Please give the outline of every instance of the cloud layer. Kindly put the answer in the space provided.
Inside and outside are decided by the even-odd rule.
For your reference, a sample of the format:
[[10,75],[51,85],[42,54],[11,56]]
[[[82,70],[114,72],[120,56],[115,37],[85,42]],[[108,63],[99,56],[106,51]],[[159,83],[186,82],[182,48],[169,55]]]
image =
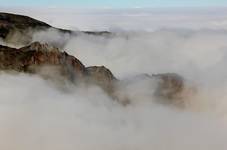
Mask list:
[[[0,149],[11,150],[59,150],[66,149],[91,150],[98,149],[129,150],[133,149],[178,150],[214,150],[225,150],[227,146],[226,142],[227,134],[226,121],[227,117],[226,88],[226,72],[225,68],[227,52],[227,33],[225,25],[227,16],[227,12],[223,10],[212,10],[172,10],[145,10],[141,12],[126,10],[113,11],[107,10],[97,10],[93,12],[87,12],[47,10],[24,10],[12,9],[11,11],[29,15],[48,22],[59,27],[66,27],[88,30],[97,30],[110,29],[115,32],[113,37],[102,37],[83,35],[71,38],[66,35],[61,35],[53,30],[38,33],[33,36],[34,41],[57,43],[64,46],[64,50],[81,60],[86,66],[95,65],[105,65],[120,79],[130,80],[130,84],[122,91],[129,94],[133,100],[132,104],[125,107],[114,101],[97,86],[76,86],[66,82],[60,85],[34,75],[19,74],[0,72],[0,109],[1,113],[0,122]],[[151,93],[155,85],[146,81],[132,82],[133,76],[143,73],[163,73],[166,72],[174,72],[183,75],[189,85],[196,87],[197,91],[195,95],[188,97],[188,106],[182,110],[166,105],[157,104]]]
[[7,8],[1,7],[1,11],[16,13],[27,15],[31,16],[40,20],[44,21],[57,27],[77,30],[138,30],[153,31],[157,29],[164,28],[177,28],[198,29],[202,29],[206,28],[211,29],[226,29],[227,21],[227,12],[225,7],[209,8],[171,8],[160,8],[146,9],[142,8],[126,9],[107,9],[109,8],[98,9],[62,8],[64,9],[58,8]]

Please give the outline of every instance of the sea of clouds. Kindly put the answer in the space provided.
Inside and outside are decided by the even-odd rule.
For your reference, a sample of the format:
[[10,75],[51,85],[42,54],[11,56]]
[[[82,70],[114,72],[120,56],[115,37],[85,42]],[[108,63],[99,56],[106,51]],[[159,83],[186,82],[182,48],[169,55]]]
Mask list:
[[46,22],[57,27],[78,30],[112,31],[114,35],[110,37],[103,36],[81,35],[74,37],[63,35],[53,30],[40,32],[33,35],[33,41],[60,43],[65,51],[81,60],[86,66],[95,65],[103,65],[110,69],[116,77],[123,80],[144,73],[153,74],[171,72],[177,73],[183,76],[188,84],[196,88],[194,95],[189,95],[187,108],[179,109],[171,106],[156,104],[155,99],[151,94],[154,85],[143,82],[132,84],[125,90],[133,100],[133,103],[127,106],[123,106],[110,98],[107,94],[98,87],[94,86],[87,87],[74,85],[66,81],[60,85],[43,79],[36,75],[0,73],[0,149],[9,150],[97,150],[103,149],[124,150],[152,149],[159,150],[225,150],[227,146],[227,104],[226,100],[227,80],[227,72],[225,68],[227,61],[227,11],[223,8],[154,9],[134,9],[126,10],[96,9],[91,10],[51,8],[47,9],[34,9],[2,8],[2,11],[24,14]]

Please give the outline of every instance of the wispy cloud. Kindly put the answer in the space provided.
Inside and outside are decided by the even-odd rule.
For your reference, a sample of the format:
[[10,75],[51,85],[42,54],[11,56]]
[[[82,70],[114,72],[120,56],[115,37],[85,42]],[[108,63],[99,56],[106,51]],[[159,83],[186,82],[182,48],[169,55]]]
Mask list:
[[94,86],[77,86],[67,83],[59,85],[43,79],[36,75],[0,73],[0,113],[0,149],[15,150],[42,150],[46,149],[51,150],[62,149],[95,150],[110,149],[117,150],[146,149],[165,150],[215,150],[225,150],[227,146],[226,142],[227,136],[226,130],[227,106],[226,100],[227,76],[226,66],[227,60],[227,33],[226,29],[227,12],[225,8],[215,9],[164,9],[132,9],[124,10],[100,9],[77,10],[67,9],[11,9],[1,8],[2,11],[18,13],[34,17],[58,27],[85,30],[114,30],[114,36],[106,38],[88,35],[82,35],[72,38],[51,30],[37,33],[32,36],[34,41],[64,43],[64,50],[78,58],[87,66],[92,65],[105,65],[120,79],[134,79],[133,76],[142,73],[152,73],[175,72],[184,76],[186,83],[196,87],[197,91],[187,99],[188,106],[182,111],[172,107],[157,104],[152,94],[153,85],[146,81],[131,82],[126,88],[121,89],[133,99],[133,103],[125,108],[113,100],[98,87]]

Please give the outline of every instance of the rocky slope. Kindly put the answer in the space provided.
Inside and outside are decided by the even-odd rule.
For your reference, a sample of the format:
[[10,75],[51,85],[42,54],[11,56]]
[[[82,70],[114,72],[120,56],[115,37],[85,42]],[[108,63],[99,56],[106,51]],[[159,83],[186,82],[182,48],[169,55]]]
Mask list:
[[50,28],[51,26],[47,24],[37,20],[31,18],[26,16],[17,15],[5,13],[0,13],[0,37],[4,39],[11,34],[16,31],[16,30],[20,32],[24,32],[29,28],[39,29],[43,29]]
[[[79,34],[85,34],[97,36],[104,36],[109,35],[112,33],[105,31],[96,32],[88,31],[74,31],[56,28],[50,25],[35,19],[31,18],[27,16],[19,15],[15,14],[3,13],[0,12],[0,38],[1,38],[8,43],[16,45],[20,44],[21,45],[26,45],[30,43],[31,43],[33,34],[40,31],[45,31],[51,29],[56,31],[62,34],[68,34],[71,36],[76,36]],[[21,38],[16,38],[19,37]]]
[[[122,97],[118,95],[119,91],[119,86],[122,80],[119,80],[114,76],[110,70],[103,66],[93,66],[85,67],[78,59],[73,56],[61,51],[57,48],[50,46],[46,44],[40,44],[38,41],[27,46],[17,49],[4,46],[0,46],[0,70],[8,71],[12,71],[23,72],[33,74],[38,74],[45,78],[50,78],[59,80],[66,79],[75,84],[82,82],[88,84],[94,84],[101,87],[105,91],[114,99],[126,104],[130,102],[130,99],[126,96]],[[153,96],[159,97],[163,97],[170,100],[172,99],[176,99],[179,94],[183,91],[184,87],[184,82],[183,78],[176,74],[157,74],[155,75],[146,75],[145,77],[149,80],[154,80],[154,79],[158,81],[158,85],[156,90]],[[145,76],[141,75],[142,79]]]
[[[67,80],[75,84],[82,83],[89,85],[93,84],[100,87],[110,96],[114,99],[124,104],[130,103],[130,92],[128,93],[124,92],[128,85],[123,81],[116,78],[109,69],[103,66],[92,66],[86,67],[75,57],[53,46],[36,42],[31,43],[33,33],[42,30],[54,29],[60,32],[75,36],[80,33],[91,34],[96,36],[100,36],[111,34],[108,32],[77,32],[55,28],[45,23],[26,16],[4,13],[0,13],[0,37],[4,42],[12,44],[27,45],[17,49],[0,45],[0,71],[21,72],[33,74],[38,74],[45,78],[60,81]],[[156,90],[150,92],[158,99],[168,101],[164,101],[174,103],[179,100],[181,102],[181,95],[185,88],[184,79],[179,75],[172,73],[165,73],[167,74],[143,75],[139,75],[137,79],[139,82],[146,79],[146,82],[157,81]]]

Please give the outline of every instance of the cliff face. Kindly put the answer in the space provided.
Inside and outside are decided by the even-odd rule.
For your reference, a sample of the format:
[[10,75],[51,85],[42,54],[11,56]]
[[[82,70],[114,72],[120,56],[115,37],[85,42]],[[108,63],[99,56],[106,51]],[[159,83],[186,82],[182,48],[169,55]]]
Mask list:
[[[60,76],[68,80],[73,83],[82,82],[89,84],[94,84],[101,87],[108,94],[116,100],[118,100],[124,104],[131,102],[127,97],[127,95],[122,98],[117,94],[119,89],[119,83],[121,83],[121,80],[119,80],[114,76],[110,70],[103,66],[94,66],[86,67],[75,57],[64,52],[59,51],[59,49],[48,45],[49,44],[41,44],[36,42],[27,46],[17,49],[4,46],[0,46],[0,70],[22,72],[34,74],[39,74],[46,78],[52,78],[51,74],[46,74],[50,68],[54,69],[54,76]],[[158,86],[156,92],[153,94],[158,97],[163,97],[167,99],[175,99],[177,95],[181,93],[184,89],[184,85],[183,78],[178,75],[174,74],[159,74],[155,75],[147,75],[146,77],[151,80],[158,80]],[[44,75],[40,69],[48,67],[48,70],[44,71]]]
[[11,48],[3,46],[0,47],[0,69],[5,70],[9,70],[9,69],[18,71],[29,72],[33,72],[32,68],[36,67],[34,66],[51,65],[60,66],[66,73],[64,74],[70,74],[68,75],[74,74],[78,76],[82,76],[83,75],[85,71],[85,67],[79,60],[74,57],[69,55],[65,52],[60,52],[58,49],[50,47],[46,44],[42,45],[42,44],[36,42],[28,46],[20,48],[20,49]]
[[82,79],[107,88],[112,84],[112,81],[116,79],[110,71],[110,70],[102,66],[98,66],[86,67],[75,57],[64,52],[59,51],[59,49],[48,45],[49,44],[40,44],[39,42],[35,42],[30,45],[20,48],[21,49],[12,48],[4,46],[0,46],[0,70],[4,70],[7,71],[11,70],[16,71],[28,73],[39,73],[40,68],[48,66],[57,68],[59,74],[65,77],[69,80],[73,82],[77,80],[82,80]]
[[[10,71],[23,72],[33,74],[38,74],[45,78],[49,78],[50,79],[58,77],[57,80],[65,79],[75,84],[79,82],[82,82],[86,84],[92,84],[96,85],[100,87],[110,96],[114,99],[117,100],[123,104],[127,104],[130,103],[130,99],[128,95],[123,93],[123,97],[120,93],[124,92],[125,85],[121,84],[123,82],[115,77],[109,69],[103,66],[94,66],[86,67],[75,57],[59,50],[59,49],[53,46],[46,44],[41,44],[38,42],[30,43],[33,32],[41,30],[46,30],[50,28],[56,29],[60,32],[75,35],[80,33],[68,30],[58,29],[51,26],[43,22],[33,19],[29,17],[11,14],[4,13],[0,13],[0,38],[6,42],[11,43],[15,42],[21,45],[28,45],[18,49],[0,45],[0,70],[6,71]],[[153,96],[156,96],[157,98],[164,99],[168,100],[169,102],[181,99],[179,96],[183,91],[185,87],[184,83],[184,79],[179,75],[170,73],[165,74],[145,75],[140,75],[140,79],[153,80],[157,81],[157,86]],[[108,32],[80,32],[86,34],[91,34],[97,36],[111,34]],[[14,36],[18,36],[15,38],[11,38]],[[16,41],[11,40],[16,39]]]

